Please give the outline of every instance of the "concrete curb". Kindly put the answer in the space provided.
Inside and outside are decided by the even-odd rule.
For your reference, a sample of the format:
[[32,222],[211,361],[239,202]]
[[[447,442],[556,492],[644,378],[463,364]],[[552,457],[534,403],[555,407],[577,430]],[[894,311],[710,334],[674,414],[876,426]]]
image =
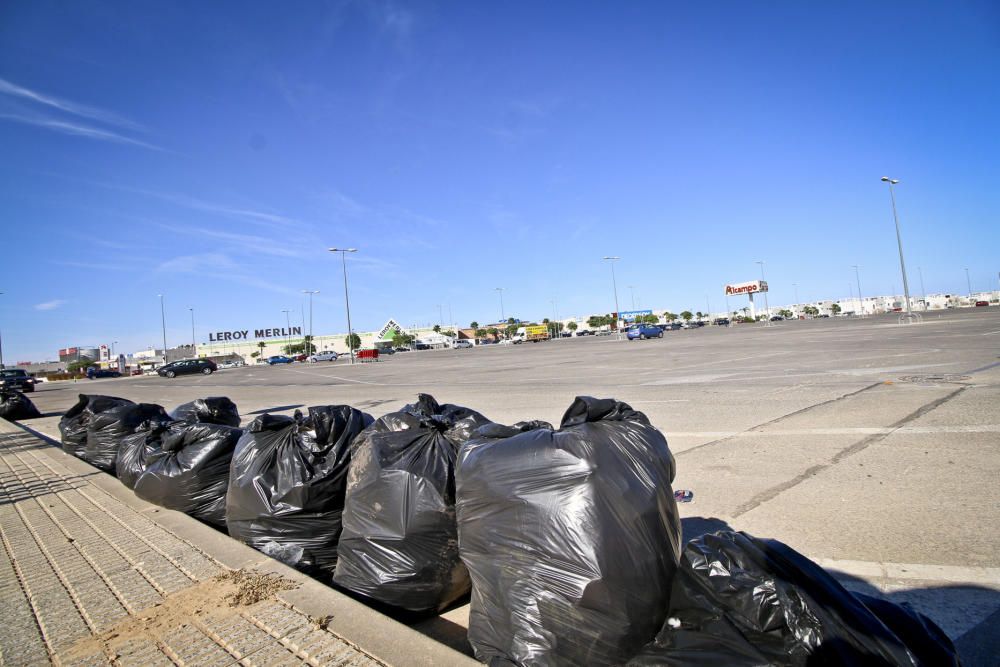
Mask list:
[[64,452],[56,441],[30,427],[0,419],[0,433],[18,434],[26,432],[53,446],[38,452],[78,474],[92,484],[229,569],[249,569],[265,573],[273,573],[298,584],[297,588],[279,593],[278,598],[298,611],[314,618],[330,617],[326,630],[388,665],[479,665],[474,659],[391,618],[380,613],[302,573],[251,548],[221,532],[182,513],[158,507],[138,498],[115,478]]

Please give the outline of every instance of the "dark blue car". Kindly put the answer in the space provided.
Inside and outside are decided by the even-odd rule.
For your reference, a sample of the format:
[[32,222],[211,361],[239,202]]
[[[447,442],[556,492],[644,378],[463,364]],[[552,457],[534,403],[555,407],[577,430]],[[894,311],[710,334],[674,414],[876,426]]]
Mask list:
[[627,336],[629,340],[652,338],[663,338],[663,331],[658,327],[648,324],[639,324],[637,325],[632,325],[627,332]]
[[282,355],[275,355],[277,356],[272,356],[267,359],[267,363],[270,365],[281,364],[289,364],[294,363],[292,359],[286,356]]

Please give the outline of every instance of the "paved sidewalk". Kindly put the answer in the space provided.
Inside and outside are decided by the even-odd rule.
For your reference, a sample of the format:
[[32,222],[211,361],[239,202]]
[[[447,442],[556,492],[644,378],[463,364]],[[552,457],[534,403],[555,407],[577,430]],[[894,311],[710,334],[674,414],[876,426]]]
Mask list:
[[[36,437],[0,419],[0,595],[4,609],[0,632],[0,664],[119,665],[286,665],[476,664],[472,660],[274,561],[188,517],[144,503],[115,480]],[[242,602],[231,604],[233,595],[243,594]]]

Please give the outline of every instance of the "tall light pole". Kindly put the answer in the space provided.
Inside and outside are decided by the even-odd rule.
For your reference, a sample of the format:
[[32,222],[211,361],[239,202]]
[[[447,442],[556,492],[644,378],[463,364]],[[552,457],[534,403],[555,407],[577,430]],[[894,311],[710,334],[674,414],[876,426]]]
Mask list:
[[620,330],[618,324],[618,319],[620,316],[617,291],[616,280],[614,269],[614,262],[620,260],[621,258],[617,256],[604,256],[602,259],[610,262],[613,284],[615,307],[616,320],[615,325],[619,340],[621,339],[620,334]]
[[889,189],[896,232],[904,291],[908,321],[912,321],[913,315],[910,303],[910,299],[901,238],[900,228],[895,203],[893,186],[899,183],[899,179],[892,179],[883,175],[880,180],[888,184]]
[[501,315],[500,321],[503,325],[506,323],[503,300],[502,294],[505,288],[501,287],[498,287],[494,290],[498,292],[499,296]]
[[926,291],[924,287],[924,283],[922,275],[922,270],[920,266],[918,266],[918,274],[920,282],[922,295],[924,306],[924,311],[928,311],[928,303],[926,295]]
[[[768,300],[768,295],[767,291],[764,291],[765,305],[765,325],[770,327],[770,316]],[[764,264],[766,263],[762,260],[754,263],[760,264],[761,273],[761,281],[765,283],[764,270]]]
[[321,292],[319,290],[303,290],[304,293],[309,295],[309,342],[307,354],[312,354],[315,347],[313,335],[313,295]]
[[857,287],[858,299],[859,303],[860,315],[864,316],[865,313],[861,289],[859,269],[859,265],[852,265],[852,268],[854,268],[856,275]]
[[165,365],[167,362],[167,345],[165,329],[165,318],[164,301],[164,297],[162,294],[158,295],[160,299],[161,309],[161,324],[163,340],[163,361]]
[[196,343],[195,329],[194,312],[194,308],[189,308],[190,313],[191,317],[192,339],[192,354],[194,354]]
[[632,310],[634,311],[636,309],[634,293],[634,286],[628,285],[630,286],[627,286],[630,291],[631,299]]
[[965,271],[967,280],[968,294],[971,302],[972,295],[971,284],[969,270],[968,268],[965,268]]
[[336,247],[327,249],[331,252],[340,252],[342,255],[342,260],[344,280],[345,300],[348,328],[348,345],[350,353],[351,364],[354,365],[353,331],[351,325],[349,302],[348,282],[346,268],[346,253],[352,253],[357,252],[357,248],[351,248],[341,249]]

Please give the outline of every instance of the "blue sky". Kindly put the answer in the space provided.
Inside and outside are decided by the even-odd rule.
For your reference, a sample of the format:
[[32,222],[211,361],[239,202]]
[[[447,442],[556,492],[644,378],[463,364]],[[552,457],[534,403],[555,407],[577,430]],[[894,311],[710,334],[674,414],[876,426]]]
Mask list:
[[846,297],[859,263],[865,294],[901,291],[889,197],[880,175],[900,178],[897,198],[913,292],[920,265],[927,291],[965,291],[965,266],[976,289],[997,289],[1000,181],[1000,12],[995,2],[770,3],[467,3],[455,2],[213,3],[62,3],[31,0],[0,5],[0,199],[5,255],[0,312],[5,361],[52,358],[59,347],[117,341],[122,349],[140,349],[160,341],[159,293],[165,294],[168,343],[188,342],[193,307],[200,341],[211,331],[284,325],[284,309],[301,313],[304,289],[320,289],[313,306],[316,332],[344,331],[343,282],[332,244],[360,248],[349,260],[353,324],[371,330],[392,316],[405,325],[438,322],[438,303],[461,324],[498,318],[500,285],[507,316],[535,317],[582,315],[614,307],[606,254],[618,255],[619,301],[629,308],[631,284],[640,307],[722,310],[724,283],[757,278],[764,259],[773,303],[792,303],[794,282],[801,300]]

